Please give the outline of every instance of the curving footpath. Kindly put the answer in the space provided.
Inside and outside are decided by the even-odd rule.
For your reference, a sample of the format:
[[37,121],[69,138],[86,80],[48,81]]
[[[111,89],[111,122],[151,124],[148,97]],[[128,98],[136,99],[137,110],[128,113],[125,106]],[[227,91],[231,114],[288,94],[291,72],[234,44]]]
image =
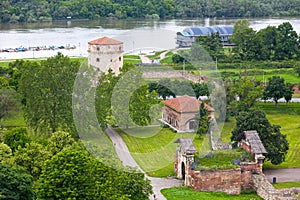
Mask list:
[[[176,179],[172,178],[159,178],[149,177],[141,168],[136,162],[131,155],[124,141],[118,133],[110,126],[106,129],[107,136],[108,135],[109,136],[113,144],[116,152],[123,165],[123,166],[127,166],[136,167],[144,173],[147,178],[151,181],[151,184],[153,188],[153,191],[155,195],[157,200],[166,200],[166,199],[162,194],[160,191],[161,189],[175,187],[181,186],[184,182],[181,180]],[[154,195],[150,195],[149,199],[154,199]]]

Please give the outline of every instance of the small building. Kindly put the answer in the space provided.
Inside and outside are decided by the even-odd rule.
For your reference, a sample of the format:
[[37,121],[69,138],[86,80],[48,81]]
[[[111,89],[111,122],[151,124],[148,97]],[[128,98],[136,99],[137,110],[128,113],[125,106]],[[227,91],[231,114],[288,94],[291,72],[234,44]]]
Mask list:
[[229,40],[233,33],[233,26],[213,26],[211,27],[194,27],[186,28],[182,31],[181,32],[177,32],[176,43],[180,47],[191,47],[198,37],[203,36],[208,36],[214,33],[218,32],[223,46],[230,46],[235,45],[229,41]]
[[[198,127],[199,110],[202,102],[193,97],[187,96],[189,95],[185,95],[183,96],[163,101],[164,105],[163,111],[162,114],[162,122],[168,125],[173,129],[179,132],[194,132]],[[209,116],[213,116],[214,109],[210,106],[207,104],[205,104],[205,107],[208,111],[210,113]]]
[[123,42],[106,37],[102,37],[88,42],[88,64],[93,66],[95,67],[102,72],[107,73],[109,69],[113,70],[117,76],[120,72],[120,68],[122,68],[123,64]]
[[249,153],[253,155],[253,157],[254,161],[260,164],[262,164],[265,158],[264,154],[268,153],[267,152],[256,130],[249,130],[249,131],[245,131],[239,135],[237,139],[238,141],[238,147],[240,147],[242,148]]

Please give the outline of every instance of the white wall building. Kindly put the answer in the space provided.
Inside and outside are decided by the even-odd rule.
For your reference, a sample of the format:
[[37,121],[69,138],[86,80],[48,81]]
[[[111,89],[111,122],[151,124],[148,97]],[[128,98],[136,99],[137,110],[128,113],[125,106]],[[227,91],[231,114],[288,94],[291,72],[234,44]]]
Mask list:
[[118,41],[107,37],[101,37],[103,38],[96,39],[89,42],[88,43],[88,64],[93,66],[97,68],[101,71],[105,73],[107,73],[110,68],[114,71],[117,76],[120,72],[120,69],[123,65],[123,42]]

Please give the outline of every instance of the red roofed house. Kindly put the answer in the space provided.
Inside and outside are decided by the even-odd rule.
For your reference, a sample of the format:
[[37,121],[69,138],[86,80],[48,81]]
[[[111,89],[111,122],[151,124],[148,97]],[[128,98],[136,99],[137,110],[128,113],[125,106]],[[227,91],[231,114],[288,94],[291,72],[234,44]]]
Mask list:
[[88,64],[93,66],[97,68],[101,71],[107,73],[110,67],[116,74],[117,74],[121,73],[119,69],[123,66],[123,42],[118,41],[107,37],[101,37],[103,38],[96,39],[89,42],[88,43]]
[[[164,105],[162,116],[162,121],[173,129],[178,131],[179,132],[192,132],[196,130],[198,125],[198,118],[200,106],[202,102],[193,97],[187,96],[189,95],[185,95],[183,96],[163,101]],[[206,109],[210,112],[210,116],[213,116],[214,109],[210,106],[207,104],[205,104]]]

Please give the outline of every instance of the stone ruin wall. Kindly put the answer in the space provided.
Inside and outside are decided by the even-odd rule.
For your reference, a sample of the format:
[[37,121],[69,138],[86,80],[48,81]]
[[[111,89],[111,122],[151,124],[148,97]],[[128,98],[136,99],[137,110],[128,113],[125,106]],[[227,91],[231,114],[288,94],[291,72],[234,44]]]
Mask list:
[[261,197],[266,200],[299,200],[300,198],[299,193],[300,195],[300,188],[279,189],[275,189],[272,184],[268,181],[264,174],[260,174],[258,175],[253,175],[253,184],[252,186],[255,191],[256,189],[257,194]]

